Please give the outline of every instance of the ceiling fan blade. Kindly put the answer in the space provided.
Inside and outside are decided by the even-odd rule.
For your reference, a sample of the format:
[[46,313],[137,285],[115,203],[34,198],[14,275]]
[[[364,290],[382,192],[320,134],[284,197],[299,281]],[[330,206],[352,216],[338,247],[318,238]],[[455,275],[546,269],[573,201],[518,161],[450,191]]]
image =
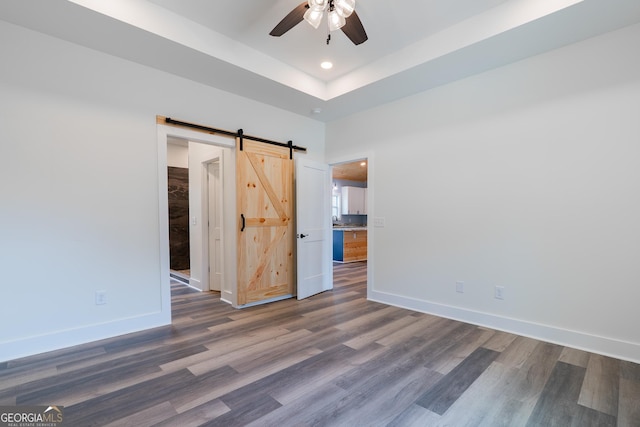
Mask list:
[[346,20],[346,24],[342,28],[342,30],[347,37],[356,45],[363,43],[368,40],[368,37],[362,23],[359,18],[356,12],[354,11]]
[[272,36],[278,37],[284,34],[303,20],[304,15],[309,6],[307,0],[298,6],[294,9],[279,22],[269,34]]

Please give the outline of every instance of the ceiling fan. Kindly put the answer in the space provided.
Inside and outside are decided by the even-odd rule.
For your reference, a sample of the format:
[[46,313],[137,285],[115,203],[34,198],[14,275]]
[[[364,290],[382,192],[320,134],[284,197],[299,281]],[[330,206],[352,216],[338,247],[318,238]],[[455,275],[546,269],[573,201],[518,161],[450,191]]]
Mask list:
[[302,3],[285,16],[273,29],[269,34],[276,37],[281,36],[298,24],[304,20],[317,29],[320,24],[323,16],[327,11],[328,19],[329,34],[327,40],[328,45],[331,37],[330,32],[339,29],[356,45],[364,43],[368,38],[364,28],[355,10],[355,0],[309,0]]

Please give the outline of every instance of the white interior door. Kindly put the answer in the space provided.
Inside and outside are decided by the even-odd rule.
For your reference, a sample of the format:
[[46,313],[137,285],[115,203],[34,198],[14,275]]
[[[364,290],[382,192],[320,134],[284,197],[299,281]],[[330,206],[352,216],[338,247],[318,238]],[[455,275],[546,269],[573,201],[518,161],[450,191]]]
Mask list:
[[222,196],[221,173],[221,165],[219,158],[207,164],[208,182],[208,218],[209,262],[209,290],[221,291],[222,275],[222,218]]
[[332,263],[331,179],[329,166],[304,159],[296,159],[296,199],[297,253],[297,298],[302,299],[333,288]]

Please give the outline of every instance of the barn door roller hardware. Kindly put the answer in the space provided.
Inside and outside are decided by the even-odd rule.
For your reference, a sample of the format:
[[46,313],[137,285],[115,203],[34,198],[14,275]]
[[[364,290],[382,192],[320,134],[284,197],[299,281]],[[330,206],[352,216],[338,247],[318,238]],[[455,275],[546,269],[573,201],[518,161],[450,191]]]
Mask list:
[[243,129],[238,129],[237,135],[239,139],[240,147],[240,151],[244,150],[243,149],[243,139],[245,138],[260,142],[266,143],[272,145],[289,148],[290,155],[290,159],[293,159],[293,150],[299,151],[306,152],[307,148],[293,145],[292,140],[285,143],[274,141],[252,136],[244,135]]

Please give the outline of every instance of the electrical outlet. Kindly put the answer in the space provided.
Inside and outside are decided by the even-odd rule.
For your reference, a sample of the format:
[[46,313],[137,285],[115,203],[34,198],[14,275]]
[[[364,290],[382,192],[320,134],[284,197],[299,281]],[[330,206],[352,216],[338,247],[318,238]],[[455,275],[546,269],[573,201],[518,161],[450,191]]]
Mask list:
[[464,282],[462,281],[456,281],[456,292],[461,293],[465,292],[464,291]]
[[505,298],[505,288],[502,286],[495,286],[495,293],[494,295],[496,299],[504,300]]
[[105,290],[99,290],[95,292],[95,304],[98,305],[103,305],[107,303],[107,294]]
[[374,220],[374,227],[384,228],[385,226],[385,218],[383,217],[375,217]]

